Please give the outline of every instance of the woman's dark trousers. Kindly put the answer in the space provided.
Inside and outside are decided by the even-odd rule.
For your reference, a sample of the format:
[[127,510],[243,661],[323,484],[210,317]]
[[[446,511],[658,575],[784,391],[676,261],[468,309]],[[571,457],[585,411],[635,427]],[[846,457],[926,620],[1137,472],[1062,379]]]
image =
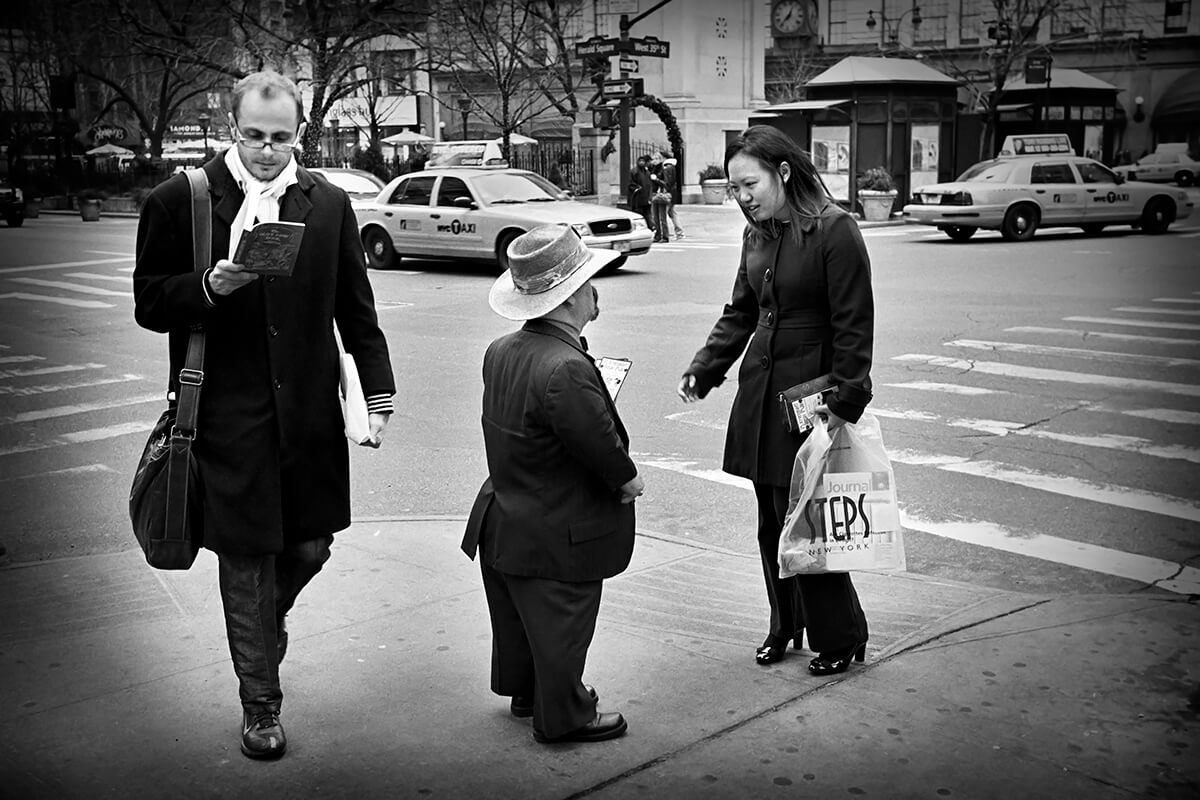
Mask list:
[[775,646],[785,646],[802,627],[806,631],[810,650],[835,657],[849,651],[858,643],[865,643],[868,638],[867,621],[848,573],[830,573],[794,576],[784,579],[779,578],[778,546],[789,499],[789,488],[754,484],[758,508],[758,541],[771,611],[769,637]]
[[331,535],[286,545],[281,554],[250,556],[218,554],[220,588],[232,661],[239,681],[239,694],[244,708],[255,713],[269,710],[278,713],[282,702],[279,674],[279,627],[303,588],[321,569],[330,556]]

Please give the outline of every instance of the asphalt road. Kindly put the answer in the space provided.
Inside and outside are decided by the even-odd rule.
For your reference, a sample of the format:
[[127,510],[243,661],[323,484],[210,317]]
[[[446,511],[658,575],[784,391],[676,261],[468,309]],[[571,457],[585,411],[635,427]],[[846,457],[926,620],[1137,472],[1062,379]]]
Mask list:
[[[1200,494],[1195,465],[1200,458],[1200,278],[1197,274],[1200,219],[1157,238],[1117,229],[1091,238],[1077,231],[1041,232],[1031,243],[1009,243],[989,233],[959,245],[930,229],[911,226],[867,229],[877,303],[875,402],[906,510],[909,571],[991,586],[1049,593],[1200,591],[1196,562]],[[132,468],[160,407],[166,379],[165,339],[133,325],[129,289],[136,221],[43,215],[19,229],[0,229],[0,537],[11,565],[135,547],[124,510]],[[700,404],[684,406],[675,395],[675,383],[727,299],[738,257],[739,215],[726,209],[681,209],[688,236],[599,279],[601,317],[586,331],[593,354],[629,357],[635,363],[618,401],[648,486],[638,508],[639,528],[746,552],[754,550],[754,500],[744,484],[720,472],[723,430],[734,388],[732,380]],[[490,313],[485,298],[494,276],[486,266],[407,261],[372,278],[401,390],[383,449],[353,452],[355,517],[464,515],[485,471],[478,421],[481,355],[488,342],[514,326]]]

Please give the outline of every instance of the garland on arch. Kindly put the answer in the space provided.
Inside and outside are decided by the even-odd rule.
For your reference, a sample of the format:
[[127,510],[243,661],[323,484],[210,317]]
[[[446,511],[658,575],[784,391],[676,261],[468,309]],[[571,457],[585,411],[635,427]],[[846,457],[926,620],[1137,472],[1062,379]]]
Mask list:
[[671,147],[673,156],[677,159],[681,158],[684,149],[683,140],[675,117],[667,103],[654,95],[646,94],[632,100],[632,104],[644,106],[657,115],[664,125],[668,141]]

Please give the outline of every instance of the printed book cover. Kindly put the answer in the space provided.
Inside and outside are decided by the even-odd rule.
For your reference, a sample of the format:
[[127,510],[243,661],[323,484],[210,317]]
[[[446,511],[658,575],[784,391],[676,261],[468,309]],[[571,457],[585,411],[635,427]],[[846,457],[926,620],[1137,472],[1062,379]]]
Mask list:
[[292,274],[297,258],[305,228],[305,223],[277,221],[256,224],[253,228],[244,232],[239,242],[233,261],[243,265],[246,271],[262,275],[287,277]]

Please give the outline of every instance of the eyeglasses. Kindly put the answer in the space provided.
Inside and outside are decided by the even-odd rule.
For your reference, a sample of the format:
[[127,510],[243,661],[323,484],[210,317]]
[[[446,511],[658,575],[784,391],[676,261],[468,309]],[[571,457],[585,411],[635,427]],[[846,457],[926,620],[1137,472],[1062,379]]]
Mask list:
[[289,143],[268,140],[268,139],[248,137],[242,134],[238,128],[234,127],[231,129],[236,142],[253,150],[261,150],[269,148],[274,152],[281,153],[290,153],[297,149],[300,145],[299,139]]

